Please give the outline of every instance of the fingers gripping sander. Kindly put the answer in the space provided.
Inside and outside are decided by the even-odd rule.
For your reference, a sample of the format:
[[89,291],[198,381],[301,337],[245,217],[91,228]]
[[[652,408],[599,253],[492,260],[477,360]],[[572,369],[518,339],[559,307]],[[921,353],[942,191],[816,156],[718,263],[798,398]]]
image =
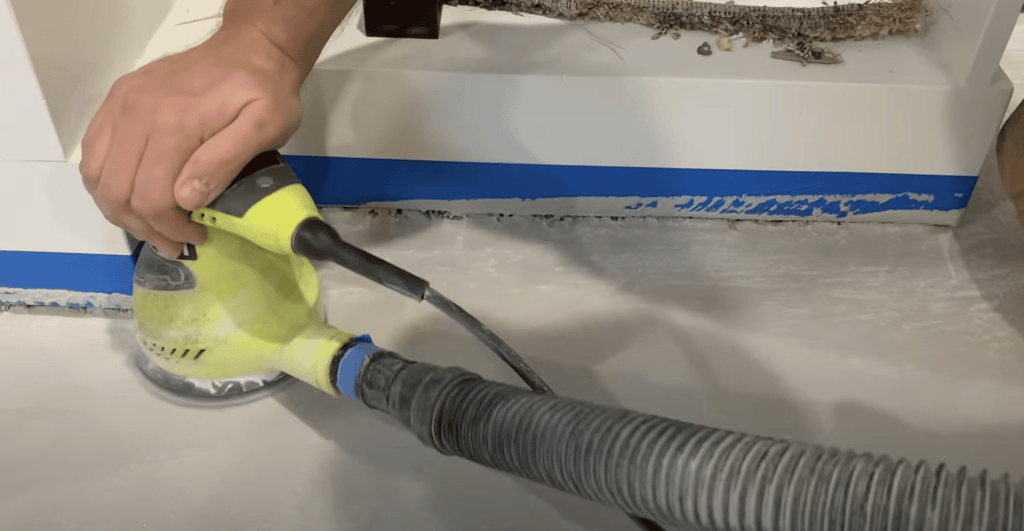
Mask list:
[[361,337],[326,323],[322,305],[319,278],[310,260],[329,260],[414,300],[427,301],[460,323],[504,359],[535,390],[550,391],[546,384],[502,341],[462,309],[432,289],[426,281],[343,241],[334,229],[325,222],[311,196],[277,151],[269,151],[254,158],[214,202],[189,214],[192,220],[209,228],[205,243],[187,246],[175,261],[163,258],[145,243],[137,259],[133,298],[140,352],[138,363],[143,373],[161,388],[196,399],[227,399],[262,392],[292,376],[337,397],[339,392],[333,381],[339,352]]

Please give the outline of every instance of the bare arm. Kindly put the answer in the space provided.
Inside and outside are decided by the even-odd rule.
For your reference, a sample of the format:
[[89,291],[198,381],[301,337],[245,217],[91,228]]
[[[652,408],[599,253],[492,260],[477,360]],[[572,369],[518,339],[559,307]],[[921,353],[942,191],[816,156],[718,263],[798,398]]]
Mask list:
[[354,4],[355,0],[226,0],[221,27],[209,39],[191,49],[156,60],[118,79],[83,137],[81,171],[84,184],[107,219],[169,257],[178,257],[184,242],[199,244],[206,239],[206,229],[190,221],[185,213],[206,205],[221,193],[248,161],[262,151],[281,148],[298,129],[302,116],[300,89],[328,40]]
[[355,4],[355,0],[228,0],[224,8],[221,32],[228,33],[250,29],[258,31],[296,64],[302,78],[308,76],[329,38]]

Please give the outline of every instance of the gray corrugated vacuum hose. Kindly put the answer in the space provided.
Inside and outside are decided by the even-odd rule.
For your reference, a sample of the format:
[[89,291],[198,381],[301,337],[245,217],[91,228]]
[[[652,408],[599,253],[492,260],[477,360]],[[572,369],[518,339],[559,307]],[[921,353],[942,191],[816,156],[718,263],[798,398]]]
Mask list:
[[338,384],[348,386],[365,405],[396,418],[429,446],[446,455],[454,455],[676,528],[742,531],[896,531],[1024,530],[1024,480],[1011,481],[1009,475],[969,474],[966,469],[840,450],[722,430],[642,413],[538,393],[486,380],[465,370],[411,362],[391,352],[376,350],[365,354],[357,370],[340,371]]

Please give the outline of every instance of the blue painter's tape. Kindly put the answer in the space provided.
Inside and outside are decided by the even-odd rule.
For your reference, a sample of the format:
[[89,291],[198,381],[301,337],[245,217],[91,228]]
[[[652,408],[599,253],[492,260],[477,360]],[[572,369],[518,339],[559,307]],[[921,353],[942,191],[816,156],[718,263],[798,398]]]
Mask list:
[[789,216],[831,215],[842,218],[852,214],[913,210],[954,211],[965,208],[977,181],[977,176],[839,172],[818,172],[652,168],[429,161],[288,155],[284,156],[316,201],[321,206],[350,206],[376,202],[419,200],[454,201],[484,199],[530,200],[575,197],[598,198],[643,198],[643,202],[624,204],[624,210],[656,207],[659,198],[686,198],[673,205],[677,211],[710,214],[743,214]]
[[339,391],[343,396],[358,401],[357,389],[358,377],[359,372],[368,357],[380,349],[370,341],[369,336],[361,336],[353,339],[354,345],[345,351],[338,366],[337,372],[336,385]]
[[0,287],[27,289],[60,290],[113,294],[132,295],[134,263],[131,255],[109,255],[41,252],[0,251]]

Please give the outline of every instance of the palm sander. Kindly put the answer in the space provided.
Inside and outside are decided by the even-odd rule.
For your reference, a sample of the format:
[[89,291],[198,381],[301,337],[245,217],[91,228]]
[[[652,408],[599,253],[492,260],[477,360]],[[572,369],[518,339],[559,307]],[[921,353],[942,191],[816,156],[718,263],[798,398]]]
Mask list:
[[467,312],[431,288],[427,281],[342,240],[336,231],[325,222],[311,196],[280,154],[272,150],[255,157],[220,196],[206,207],[190,213],[191,220],[208,228],[208,239],[200,245],[187,245],[175,261],[162,257],[148,244],[143,245],[137,260],[133,285],[133,300],[140,349],[136,360],[144,375],[160,389],[198,401],[226,402],[265,394],[291,376],[338,397],[336,377],[343,351],[369,338],[338,329],[325,321],[318,275],[311,260],[329,260],[408,297],[433,304],[482,339],[536,389],[548,388],[511,348]]

